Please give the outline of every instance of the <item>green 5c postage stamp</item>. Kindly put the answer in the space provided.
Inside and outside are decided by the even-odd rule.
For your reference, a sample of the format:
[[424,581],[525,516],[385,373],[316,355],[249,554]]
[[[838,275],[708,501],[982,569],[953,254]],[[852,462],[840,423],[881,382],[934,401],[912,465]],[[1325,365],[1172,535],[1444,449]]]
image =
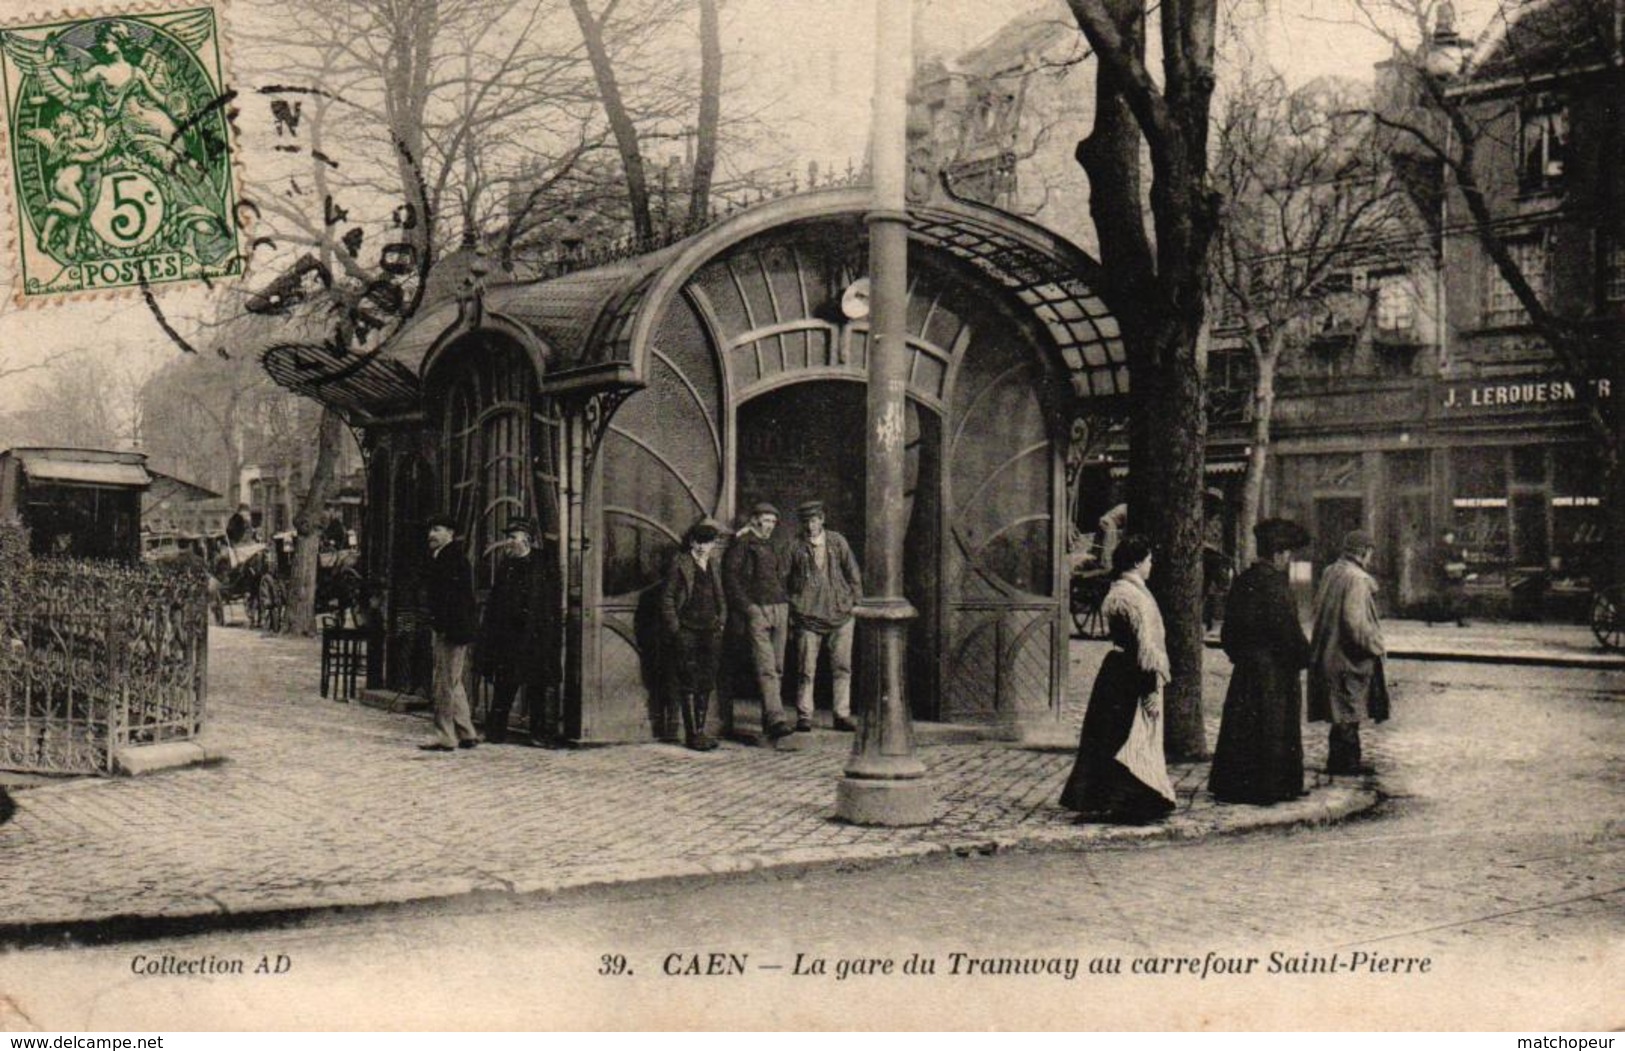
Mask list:
[[217,18],[212,7],[100,16],[0,27],[0,75],[4,83],[7,159],[12,181],[19,298],[36,301],[82,292],[226,277],[241,271],[227,105]]

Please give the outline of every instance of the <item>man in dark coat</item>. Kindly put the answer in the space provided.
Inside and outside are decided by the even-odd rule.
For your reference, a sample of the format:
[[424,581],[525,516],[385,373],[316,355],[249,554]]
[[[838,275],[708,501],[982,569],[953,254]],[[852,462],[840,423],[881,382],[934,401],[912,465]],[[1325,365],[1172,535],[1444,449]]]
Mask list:
[[557,591],[549,585],[557,576],[545,555],[534,546],[537,530],[533,520],[516,516],[505,527],[509,550],[498,566],[493,587],[488,597],[476,652],[478,672],[494,681],[492,700],[485,724],[485,740],[498,744],[507,741],[509,715],[518,690],[524,688],[530,727],[530,744],[545,748],[563,747],[557,701]]
[[1303,791],[1303,756],[1301,726],[1303,703],[1300,674],[1309,662],[1309,643],[1298,621],[1290,591],[1287,572],[1292,550],[1308,543],[1311,537],[1299,525],[1285,519],[1268,519],[1255,526],[1259,559],[1232,583],[1226,605],[1220,642],[1234,664],[1210,776],[1210,792],[1224,802],[1266,804],[1297,798]]
[[1308,718],[1315,722],[1330,721],[1327,773],[1335,775],[1365,775],[1375,772],[1362,758],[1360,732],[1361,710],[1365,708],[1376,722],[1387,718],[1387,692],[1382,663],[1385,648],[1375,600],[1377,583],[1368,570],[1376,545],[1370,533],[1356,529],[1345,536],[1340,559],[1325,570],[1316,598],[1309,673]]
[[1459,627],[1465,627],[1467,566],[1465,551],[1459,546],[1454,529],[1446,528],[1431,555],[1434,594],[1434,603],[1425,622],[1430,626],[1436,620],[1454,620]]
[[469,646],[476,638],[476,607],[471,566],[461,546],[454,538],[454,520],[448,515],[433,515],[428,521],[428,542],[430,550],[423,577],[432,636],[434,724],[436,740],[418,746],[425,751],[451,751],[457,748],[473,749],[479,738],[472,724],[464,679]]
[[252,529],[251,512],[249,505],[245,502],[239,504],[237,510],[229,519],[226,526],[226,535],[231,546],[235,547],[249,537]]
[[752,664],[762,699],[763,731],[771,742],[794,732],[786,718],[781,697],[783,665],[788,641],[789,611],[786,583],[788,563],[771,540],[778,521],[778,511],[771,503],[755,504],[749,523],[736,534],[728,546],[724,561],[724,577],[730,613],[739,617],[750,646]]
[[325,514],[326,519],[322,531],[322,545],[335,552],[349,548],[348,531],[341,517],[335,510],[329,509]]
[[705,732],[711,694],[715,689],[727,603],[719,558],[713,553],[720,531],[714,522],[703,520],[692,525],[684,537],[684,549],[673,557],[661,595],[661,615],[671,659],[671,672],[684,726],[686,746],[699,751],[715,750],[717,742]]

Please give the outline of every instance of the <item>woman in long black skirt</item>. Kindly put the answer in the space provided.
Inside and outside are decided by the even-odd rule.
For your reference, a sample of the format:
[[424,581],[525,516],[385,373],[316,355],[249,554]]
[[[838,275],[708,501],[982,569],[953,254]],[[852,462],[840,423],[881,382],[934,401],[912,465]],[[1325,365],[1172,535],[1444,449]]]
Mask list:
[[1061,798],[1061,806],[1082,813],[1085,819],[1124,823],[1141,823],[1159,820],[1174,810],[1176,799],[1162,754],[1163,726],[1162,690],[1170,675],[1161,613],[1147,586],[1153,560],[1148,540],[1135,534],[1121,540],[1112,555],[1112,569],[1117,575],[1102,605],[1113,650],[1105,657],[1092,689],[1081,732],[1077,759]]
[[1309,543],[1309,534],[1295,523],[1284,519],[1267,519],[1254,527],[1260,559],[1237,578],[1228,597],[1221,641],[1233,667],[1210,777],[1210,791],[1220,801],[1266,805],[1296,798],[1303,792],[1302,691],[1300,676],[1309,661],[1310,647],[1298,619],[1290,594],[1287,571],[1292,550]]

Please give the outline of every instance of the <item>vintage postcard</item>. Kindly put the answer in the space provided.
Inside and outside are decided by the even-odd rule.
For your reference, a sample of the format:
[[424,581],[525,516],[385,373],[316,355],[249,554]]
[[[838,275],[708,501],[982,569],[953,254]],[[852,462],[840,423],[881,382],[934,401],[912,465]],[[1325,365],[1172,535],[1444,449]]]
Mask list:
[[1619,764],[1625,733],[1625,445],[1614,399],[1625,298],[1618,113],[1625,0],[1062,3],[1057,0],[242,0],[165,4],[85,1],[0,10],[6,185],[0,204],[0,684],[0,1028],[20,1037],[96,1031],[965,1030],[1517,1031],[1542,1038],[1619,1028],[1625,920]]

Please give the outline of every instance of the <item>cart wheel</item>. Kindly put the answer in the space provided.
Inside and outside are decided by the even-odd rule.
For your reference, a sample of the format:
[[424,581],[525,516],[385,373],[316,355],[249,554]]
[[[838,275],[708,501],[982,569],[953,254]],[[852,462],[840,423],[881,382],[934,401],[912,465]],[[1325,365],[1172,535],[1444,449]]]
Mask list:
[[1085,610],[1072,610],[1074,637],[1084,639],[1103,639],[1107,637],[1105,618],[1098,606]]
[[1073,637],[1085,639],[1103,639],[1108,637],[1106,621],[1101,608],[1108,586],[1103,577],[1101,580],[1073,580],[1070,607],[1073,624]]
[[262,576],[258,588],[258,606],[260,617],[259,627],[273,634],[280,633],[282,629],[283,599],[279,582],[269,574]]
[[1625,648],[1625,588],[1617,585],[1599,591],[1594,595],[1590,617],[1593,633],[1603,647],[1614,650]]

